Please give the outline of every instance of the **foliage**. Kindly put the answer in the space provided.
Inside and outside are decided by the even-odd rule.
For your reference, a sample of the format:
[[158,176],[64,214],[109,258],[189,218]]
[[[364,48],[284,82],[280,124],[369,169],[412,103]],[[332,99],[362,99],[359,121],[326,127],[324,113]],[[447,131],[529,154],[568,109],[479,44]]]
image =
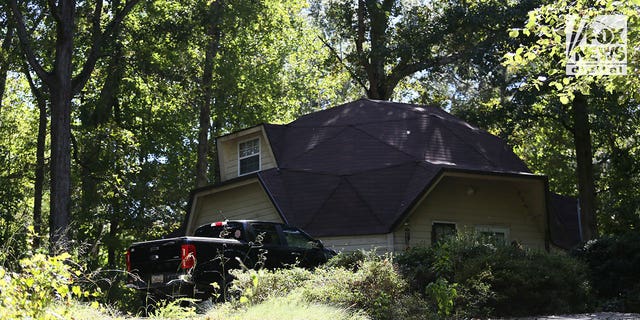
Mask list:
[[[506,3],[501,1],[450,1],[446,2],[370,0],[362,1],[342,1],[312,1],[312,12],[315,20],[323,29],[323,41],[332,51],[335,64],[348,70],[353,82],[365,91],[368,98],[388,100],[392,98],[403,99],[403,93],[393,93],[396,87],[415,74],[421,84],[413,86],[433,95],[430,84],[441,87],[437,76],[449,73],[465,74],[465,64],[478,65],[495,64],[494,53],[508,42],[507,29],[519,24],[528,10],[533,9],[536,1],[514,1]],[[401,85],[406,88],[412,86],[409,82]]]
[[340,252],[336,255],[329,259],[325,265],[328,267],[343,268],[355,271],[362,262],[368,260],[374,259],[375,251],[358,250],[351,252]]
[[397,257],[401,272],[412,285],[412,290],[426,292],[441,314],[450,314],[455,317],[512,316],[574,312],[586,310],[590,297],[590,291],[585,266],[575,259],[562,255],[522,249],[508,245],[497,244],[472,234],[463,234],[448,240],[436,247],[419,247],[413,248]]
[[[596,1],[556,1],[533,10],[528,13],[528,19],[523,28],[513,28],[509,34],[513,37],[535,37],[535,42],[529,46],[522,46],[514,52],[505,55],[505,63],[512,72],[527,72],[538,77],[529,77],[521,89],[534,88],[539,89],[545,85],[551,88],[562,104],[567,104],[574,99],[576,92],[588,95],[595,86],[600,86],[609,92],[620,91],[638,100],[640,90],[636,67],[640,64],[640,57],[635,49],[640,41],[638,27],[640,23],[639,4],[633,1],[621,1],[600,0]],[[564,70],[568,60],[566,52],[566,40],[570,17],[575,16],[591,18],[601,15],[612,15],[621,14],[627,16],[627,37],[628,55],[627,59],[628,67],[631,76],[584,75],[576,76],[567,75]],[[572,50],[581,50],[577,47]]]
[[[10,272],[0,266],[0,291],[3,297],[0,303],[0,314],[7,318],[16,319],[25,318],[54,319],[59,318],[44,311],[54,303],[70,304],[74,298],[79,299],[97,295],[84,290],[73,280],[83,272],[69,264],[70,255],[66,253],[58,256],[48,257],[42,254],[36,254],[31,257],[20,260],[21,272]],[[99,307],[96,302],[92,307]],[[62,314],[63,317],[69,314]]]
[[616,236],[608,236],[587,242],[584,246],[572,253],[577,257],[585,262],[589,268],[591,282],[599,300],[600,307],[606,311],[640,312],[640,272],[640,235],[636,233],[629,233]]
[[28,245],[27,229],[32,223],[30,212],[33,199],[33,186],[31,182],[33,178],[32,164],[35,158],[35,137],[31,133],[37,130],[37,113],[25,98],[28,94],[28,86],[24,78],[15,73],[10,75],[0,113],[0,174],[0,265],[15,271],[17,261],[24,257],[25,249]]
[[452,313],[454,306],[454,301],[458,295],[456,288],[458,284],[451,284],[444,278],[439,278],[434,282],[432,282],[427,285],[425,289],[427,297],[434,301],[437,307],[438,313],[442,318],[448,316]]
[[269,271],[264,269],[243,271],[239,269],[232,271],[233,275],[237,278],[233,281],[230,291],[232,296],[240,296],[240,302],[247,304],[257,304],[265,301],[271,298],[285,296],[299,287],[313,276],[310,270],[299,268],[292,268],[290,269],[280,269]]
[[340,268],[326,269],[317,269],[314,277],[305,287],[304,294],[309,300],[336,304],[346,307],[353,306],[363,310],[374,319],[387,319],[399,317],[397,304],[402,296],[406,293],[406,283],[395,270],[392,260],[388,257],[382,257],[374,260],[368,260],[361,263],[355,272]]
[[[564,174],[557,169],[570,173],[573,166],[577,169],[581,203],[585,221],[590,232],[595,224],[591,207],[598,209],[597,221],[603,233],[620,232],[628,226],[635,230],[640,220],[636,198],[627,196],[627,192],[635,192],[639,172],[631,163],[637,162],[638,137],[635,128],[638,124],[637,110],[640,84],[638,74],[640,59],[637,48],[639,40],[640,4],[636,1],[620,1],[600,0],[596,1],[554,1],[528,12],[528,21],[519,28],[513,28],[510,33],[513,38],[524,43],[504,55],[504,64],[508,67],[509,77],[514,82],[509,91],[516,97],[528,96],[523,107],[538,109],[530,113],[538,115],[538,120],[531,121],[541,129],[525,128],[536,136],[535,148],[523,146],[525,158],[536,158],[538,173],[544,168],[550,176],[556,172],[566,177],[552,179],[572,182],[571,174]],[[590,58],[593,53],[579,45],[567,51],[567,39],[571,32],[573,18],[593,19],[599,15],[623,15],[627,18],[626,51],[627,75],[593,75],[589,74],[567,75],[566,70],[569,55],[576,54]],[[567,146],[565,129],[574,135],[574,146]],[[576,161],[566,160],[568,155],[574,155]],[[552,142],[546,146],[536,141]],[[590,163],[595,163],[594,172],[590,169]],[[596,194],[599,202],[592,199]],[[530,134],[521,143],[529,140]],[[555,129],[550,123],[556,123]]]
[[153,311],[149,314],[149,318],[154,319],[185,319],[192,318],[196,316],[196,311],[195,307],[183,306],[184,303],[189,301],[185,301],[182,299],[178,299],[170,301],[165,300],[159,301]]
[[[326,265],[316,269],[312,272],[299,268],[276,270],[251,270],[234,272],[237,278],[233,283],[231,290],[242,296],[239,301],[243,306],[248,307],[274,299],[285,297],[304,300],[308,303],[315,303],[332,305],[344,308],[353,308],[360,310],[373,319],[428,319],[432,314],[429,309],[425,309],[425,302],[417,296],[411,294],[407,291],[408,286],[397,271],[390,256],[378,256],[373,251],[360,253],[353,256],[362,256],[356,267],[347,269],[343,267]],[[332,261],[347,261],[342,258],[350,255],[344,255]]]

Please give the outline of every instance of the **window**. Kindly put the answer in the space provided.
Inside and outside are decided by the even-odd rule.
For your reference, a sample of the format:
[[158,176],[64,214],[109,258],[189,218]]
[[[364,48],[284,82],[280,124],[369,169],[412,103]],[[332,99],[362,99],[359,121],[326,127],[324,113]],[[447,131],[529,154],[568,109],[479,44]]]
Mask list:
[[295,228],[283,227],[282,231],[286,240],[288,245],[291,247],[310,249],[314,247],[314,240],[308,237],[298,229]]
[[509,229],[504,227],[488,226],[476,226],[476,231],[483,237],[493,242],[498,243],[505,243],[508,241]]
[[431,241],[433,245],[444,240],[449,237],[456,235],[456,224],[447,222],[435,222],[432,224]]
[[238,143],[238,159],[239,175],[243,175],[258,171],[260,170],[260,142],[259,137],[251,140],[246,141]]
[[218,225],[215,223],[204,225],[195,230],[194,236],[199,237],[224,238],[229,239],[244,240],[243,229],[242,225],[240,223],[231,222]]
[[256,238],[256,242],[257,242],[263,245],[275,245],[277,246],[281,244],[280,239],[278,235],[278,232],[274,224],[261,223],[253,223],[252,226],[254,230]]

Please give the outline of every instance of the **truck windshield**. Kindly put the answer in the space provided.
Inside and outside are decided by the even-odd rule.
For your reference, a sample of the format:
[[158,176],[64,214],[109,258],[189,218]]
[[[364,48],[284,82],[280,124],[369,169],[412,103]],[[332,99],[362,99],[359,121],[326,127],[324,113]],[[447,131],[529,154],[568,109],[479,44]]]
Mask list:
[[194,236],[199,237],[222,238],[226,239],[230,239],[243,240],[244,236],[242,225],[239,223],[230,222],[223,225],[217,226],[214,224],[210,224],[204,225],[200,227],[194,232]]

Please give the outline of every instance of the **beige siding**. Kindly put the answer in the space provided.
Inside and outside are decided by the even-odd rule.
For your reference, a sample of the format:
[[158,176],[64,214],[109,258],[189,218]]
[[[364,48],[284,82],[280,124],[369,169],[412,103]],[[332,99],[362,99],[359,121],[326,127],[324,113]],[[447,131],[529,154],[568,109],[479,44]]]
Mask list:
[[213,193],[196,196],[195,210],[192,213],[191,219],[187,233],[188,235],[197,227],[204,224],[229,219],[243,219],[282,222],[279,214],[257,180],[255,180],[248,184]]
[[248,130],[246,134],[239,133],[221,140],[218,145],[220,150],[220,168],[222,181],[224,181],[238,177],[239,172],[238,163],[238,143],[260,137],[260,169],[263,170],[276,167],[275,160],[268,141],[263,130],[257,130],[261,127]]
[[375,249],[379,252],[387,252],[392,246],[390,240],[391,234],[377,234],[375,235],[345,236],[337,237],[318,237],[318,239],[322,240],[325,246],[339,252],[351,252],[359,250],[371,250]]
[[[508,241],[515,240],[525,246],[535,248],[545,248],[545,213],[543,192],[544,188],[541,181],[515,181],[507,179],[499,180],[457,177],[444,177],[426,197],[417,206],[414,211],[404,223],[394,231],[394,249],[399,252],[409,246],[431,243],[431,231],[433,222],[451,222],[456,223],[457,230],[474,230],[480,226],[508,228]],[[410,239],[409,244],[404,240],[407,227],[409,229]]]

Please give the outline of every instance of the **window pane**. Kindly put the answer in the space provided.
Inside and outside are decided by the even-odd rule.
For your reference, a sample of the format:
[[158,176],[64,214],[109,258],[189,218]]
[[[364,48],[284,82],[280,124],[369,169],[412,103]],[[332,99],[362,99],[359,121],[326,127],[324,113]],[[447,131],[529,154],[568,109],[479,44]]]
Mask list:
[[301,232],[297,229],[289,228],[283,228],[283,232],[288,245],[291,247],[304,248],[309,249],[313,248],[313,244],[312,240],[307,237]]
[[455,224],[451,223],[433,223],[432,228],[432,245],[442,241],[447,238],[455,235],[456,231]]
[[482,237],[483,237],[494,243],[505,243],[506,241],[506,236],[504,232],[492,231],[484,231],[486,232],[481,232]]
[[256,156],[249,157],[242,159],[240,159],[240,175],[258,171],[259,169],[259,159],[260,161],[259,155],[254,155]]
[[241,224],[232,222],[230,222],[225,225],[221,226],[217,226],[210,224],[202,226],[195,230],[194,236],[201,237],[224,238],[232,239],[236,239],[240,240],[243,236],[243,229]]
[[280,241],[275,225],[269,224],[252,224],[256,235],[256,242],[260,242],[263,245],[280,245]]
[[241,158],[253,155],[259,153],[259,141],[258,139],[254,139],[249,141],[243,142],[239,144],[239,157]]

